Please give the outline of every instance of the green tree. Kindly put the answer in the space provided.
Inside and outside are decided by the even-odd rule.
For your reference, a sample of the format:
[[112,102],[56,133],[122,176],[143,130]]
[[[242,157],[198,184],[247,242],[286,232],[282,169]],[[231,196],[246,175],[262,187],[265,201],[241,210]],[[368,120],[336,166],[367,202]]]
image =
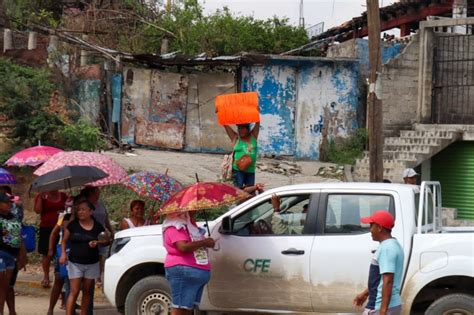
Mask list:
[[202,6],[195,0],[186,0],[173,7],[171,13],[160,16],[161,26],[176,36],[171,36],[152,27],[147,28],[147,36],[155,39],[146,43],[145,50],[152,52],[158,50],[164,36],[169,37],[171,50],[179,50],[187,54],[198,54],[204,52],[211,55],[230,55],[242,52],[271,53],[280,53],[307,43],[308,39],[305,29],[290,25],[288,19],[275,17],[265,20],[260,20],[250,16],[239,16],[234,14],[226,7],[209,15],[204,15]]
[[36,143],[40,140],[44,143],[53,143],[56,141],[57,133],[62,124],[57,116],[47,112],[45,109],[48,105],[53,86],[50,80],[50,72],[46,69],[41,69],[23,66],[12,63],[10,60],[0,58],[0,102],[0,111],[11,123],[10,138],[21,144],[27,142],[31,144]]
[[13,27],[21,30],[26,29],[30,21],[42,22],[51,26],[57,26],[62,14],[62,1],[54,0],[3,0],[3,7],[10,20]]

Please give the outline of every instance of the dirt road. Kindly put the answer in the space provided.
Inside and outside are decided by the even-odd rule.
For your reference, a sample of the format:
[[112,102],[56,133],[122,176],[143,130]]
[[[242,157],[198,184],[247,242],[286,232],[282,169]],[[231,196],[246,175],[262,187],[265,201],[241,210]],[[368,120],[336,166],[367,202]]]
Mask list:
[[[195,182],[195,174],[197,173],[201,181],[214,181],[218,179],[223,155],[214,154],[189,153],[166,151],[137,149],[132,154],[125,154],[108,151],[104,153],[116,161],[121,165],[127,169],[132,169],[136,171],[143,170],[152,170],[164,173],[168,168],[168,174],[185,184],[190,184]],[[267,189],[290,184],[314,182],[335,181],[334,179],[329,179],[321,177],[315,175],[321,166],[327,166],[333,164],[314,161],[297,161],[296,165],[302,168],[301,174],[297,174],[289,176],[262,171],[256,171],[256,182],[260,182],[265,184]],[[259,158],[257,163],[268,164],[280,161],[273,159]]]

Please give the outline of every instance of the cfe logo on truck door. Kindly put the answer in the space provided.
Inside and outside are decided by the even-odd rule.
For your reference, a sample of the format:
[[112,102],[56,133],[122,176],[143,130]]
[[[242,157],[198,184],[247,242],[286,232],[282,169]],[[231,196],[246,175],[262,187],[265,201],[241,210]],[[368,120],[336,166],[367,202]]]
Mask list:
[[251,272],[256,273],[258,272],[265,273],[269,272],[271,260],[269,259],[262,259],[256,258],[258,259],[253,259],[249,258],[244,261],[243,267],[246,272]]

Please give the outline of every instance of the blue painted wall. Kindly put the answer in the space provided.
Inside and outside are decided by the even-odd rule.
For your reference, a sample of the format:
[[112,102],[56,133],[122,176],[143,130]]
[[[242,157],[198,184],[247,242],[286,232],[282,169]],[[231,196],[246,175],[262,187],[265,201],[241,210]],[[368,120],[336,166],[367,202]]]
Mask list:
[[357,112],[359,108],[359,63],[355,61],[338,61],[331,59],[312,59],[296,58],[285,60],[270,60],[264,65],[259,65],[244,67],[242,74],[242,91],[257,91],[259,95],[259,103],[261,115],[261,131],[258,141],[260,154],[291,155],[301,159],[319,160],[320,155],[320,147],[324,140],[329,141],[338,137],[347,137],[357,126]]
[[312,65],[300,69],[297,84],[296,127],[296,143],[295,158],[302,159],[318,160],[320,156],[321,145],[337,138],[343,138],[349,136],[358,127],[357,114],[360,105],[358,84],[359,80],[359,64],[355,62],[341,62],[328,59],[317,61]]
[[260,154],[293,155],[295,147],[294,126],[294,107],[296,100],[296,69],[284,63],[272,63],[262,66],[244,67],[242,73],[242,92],[254,91],[258,92],[261,118],[261,127],[258,141]]
[[102,92],[101,88],[102,84],[101,80],[91,79],[85,79],[79,80],[75,83],[75,92],[77,103],[72,105],[75,110],[79,109],[80,116],[95,125],[99,125],[100,112],[101,104],[100,100],[100,96]]
[[[368,40],[364,39],[356,39],[356,55],[358,59],[361,66],[361,74],[365,76],[369,70],[369,51]],[[387,63],[401,53],[405,45],[401,43],[393,42],[383,42],[382,49],[382,65]]]

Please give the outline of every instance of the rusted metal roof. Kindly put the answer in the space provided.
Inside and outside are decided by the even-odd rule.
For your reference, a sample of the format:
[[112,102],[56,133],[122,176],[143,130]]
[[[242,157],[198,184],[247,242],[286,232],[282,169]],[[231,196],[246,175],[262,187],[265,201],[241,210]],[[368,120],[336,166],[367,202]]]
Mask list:
[[[428,16],[436,16],[451,13],[453,0],[405,0],[380,9],[381,27],[381,31],[388,30],[410,22],[412,29],[418,29],[418,23],[423,20]],[[354,18],[328,30],[312,38],[312,40],[319,40],[328,38],[332,38],[332,40],[341,42],[349,39],[367,36],[368,32],[367,25],[367,12],[363,12],[360,16]]]
[[[381,31],[386,31],[395,28],[405,27],[407,30],[416,31],[419,27],[419,22],[425,20],[429,16],[451,16],[453,0],[404,0],[382,8],[380,9],[381,25]],[[282,55],[290,55],[299,53],[316,48],[326,50],[328,46],[336,42],[342,42],[356,38],[362,38],[368,36],[367,16],[367,12],[363,12],[360,16],[354,18],[328,30],[312,38],[311,42],[295,49],[282,53]]]

